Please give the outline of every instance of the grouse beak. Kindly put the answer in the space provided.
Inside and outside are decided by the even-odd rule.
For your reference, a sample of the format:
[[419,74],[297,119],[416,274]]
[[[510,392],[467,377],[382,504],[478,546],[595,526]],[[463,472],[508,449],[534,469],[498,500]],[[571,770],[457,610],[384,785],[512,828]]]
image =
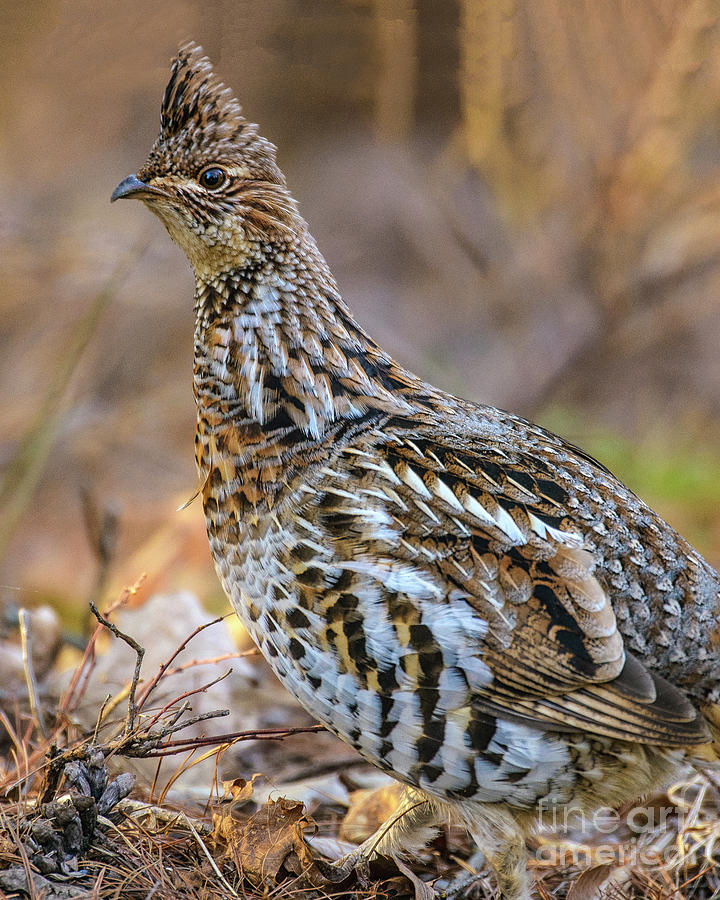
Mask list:
[[119,183],[112,193],[110,200],[113,202],[119,199],[146,199],[152,196],[163,196],[164,192],[138,179],[137,175],[132,174]]

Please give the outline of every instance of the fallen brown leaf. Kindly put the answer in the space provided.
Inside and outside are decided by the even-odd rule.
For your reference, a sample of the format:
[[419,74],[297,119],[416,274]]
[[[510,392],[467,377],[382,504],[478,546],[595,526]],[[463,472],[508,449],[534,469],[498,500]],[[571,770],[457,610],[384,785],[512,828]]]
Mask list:
[[[276,801],[270,800],[244,823],[235,821],[231,815],[223,816],[219,831],[228,844],[227,854],[232,858],[239,873],[257,886],[275,883],[279,872],[283,866],[295,874],[311,875],[314,865],[312,855],[303,838],[304,829],[314,827],[314,822],[306,815],[303,804],[286,798],[281,798]],[[245,787],[239,787],[241,794]]]
[[603,864],[591,868],[581,873],[573,882],[568,892],[566,900],[598,900],[602,895],[602,889],[610,877],[613,867],[607,864]]
[[237,778],[231,781],[224,781],[223,786],[226,794],[230,799],[231,808],[239,804],[245,803],[252,798],[256,779],[261,776],[256,772],[249,781],[242,778]]
[[393,855],[393,859],[399,871],[410,881],[413,886],[415,900],[434,900],[436,895],[431,885],[423,881],[406,865],[400,860],[397,856]]

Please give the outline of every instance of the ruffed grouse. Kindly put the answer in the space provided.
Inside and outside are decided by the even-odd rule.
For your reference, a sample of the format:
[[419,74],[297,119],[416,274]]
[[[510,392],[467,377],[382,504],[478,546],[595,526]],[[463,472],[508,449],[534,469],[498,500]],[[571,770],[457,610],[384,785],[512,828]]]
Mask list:
[[139,198],[158,216],[192,263],[196,279],[194,388],[198,409],[196,452],[212,555],[230,602],[280,679],[311,713],[369,760],[408,786],[394,824],[345,860],[345,869],[369,855],[407,850],[436,823],[452,819],[466,825],[495,871],[503,898],[529,898],[525,839],[536,823],[538,806],[571,805],[589,811],[631,800],[668,782],[681,761],[712,758],[714,704],[720,697],[720,577],[685,541],[595,460],[551,433],[507,413],[449,396],[401,367],[355,322],[289,191],[270,142],[259,136],[195,44],[180,49],[162,103],[161,132],[143,168],[120,183],[111,198]]

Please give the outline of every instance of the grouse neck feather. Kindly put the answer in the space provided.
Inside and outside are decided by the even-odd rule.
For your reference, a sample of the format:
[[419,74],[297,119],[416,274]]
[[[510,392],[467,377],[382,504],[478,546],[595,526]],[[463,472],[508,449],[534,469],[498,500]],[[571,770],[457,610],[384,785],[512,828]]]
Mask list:
[[353,317],[342,300],[330,271],[309,235],[299,242],[257,248],[258,252],[240,265],[210,274],[196,272],[195,393],[203,424],[222,429],[225,425],[262,431],[265,438],[286,442],[290,433],[296,442],[319,441],[344,422],[363,421],[389,414],[415,413],[422,382],[401,367],[371,339]]

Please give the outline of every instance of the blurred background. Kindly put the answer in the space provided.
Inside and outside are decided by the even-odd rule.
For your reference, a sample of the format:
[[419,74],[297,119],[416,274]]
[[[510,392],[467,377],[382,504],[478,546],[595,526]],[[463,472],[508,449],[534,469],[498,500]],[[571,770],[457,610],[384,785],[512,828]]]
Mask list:
[[146,571],[144,591],[190,589],[213,611],[226,608],[209,560],[200,503],[175,512],[195,491],[191,378],[193,281],[187,264],[158,221],[137,204],[108,204],[113,186],[141,165],[158,129],[160,100],[176,45],[189,38],[200,42],[260,130],[279,146],[279,159],[300,206],[360,322],[403,363],[445,389],[531,417],[595,454],[720,565],[720,3],[707,0],[487,0],[129,0],[116,4],[74,0],[3,0],[0,40],[0,342],[2,403],[0,517],[0,601],[9,621],[18,605],[52,604],[71,633],[87,627],[87,599],[112,597]]

